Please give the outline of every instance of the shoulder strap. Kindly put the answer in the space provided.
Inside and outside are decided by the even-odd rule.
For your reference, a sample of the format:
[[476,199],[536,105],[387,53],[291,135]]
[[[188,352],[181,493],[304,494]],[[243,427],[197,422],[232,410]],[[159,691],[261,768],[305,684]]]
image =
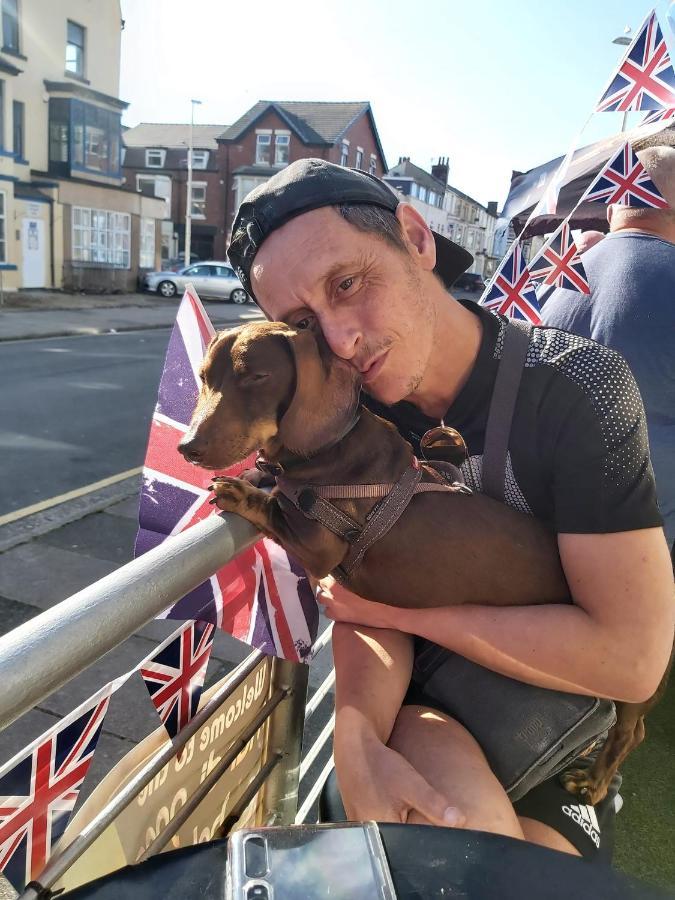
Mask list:
[[482,492],[501,502],[504,498],[507,453],[512,420],[531,333],[531,325],[518,320],[508,319],[505,327],[502,351],[489,410],[482,462]]

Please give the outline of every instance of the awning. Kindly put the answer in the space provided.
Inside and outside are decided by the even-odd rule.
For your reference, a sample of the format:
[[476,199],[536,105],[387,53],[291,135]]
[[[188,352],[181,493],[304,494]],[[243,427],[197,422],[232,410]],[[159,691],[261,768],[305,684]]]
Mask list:
[[[529,225],[524,237],[549,233],[572,211],[591,182],[608,161],[626,141],[634,142],[665,130],[675,132],[675,127],[671,120],[638,127],[617,134],[575,151],[569,165],[559,194],[556,214],[536,217]],[[524,173],[517,174],[512,178],[511,187],[500,218],[512,221],[516,234],[521,230],[543,193],[549,180],[563,161],[563,157],[559,157]],[[607,225],[605,204],[584,202],[574,213],[571,223],[572,228],[606,230]]]

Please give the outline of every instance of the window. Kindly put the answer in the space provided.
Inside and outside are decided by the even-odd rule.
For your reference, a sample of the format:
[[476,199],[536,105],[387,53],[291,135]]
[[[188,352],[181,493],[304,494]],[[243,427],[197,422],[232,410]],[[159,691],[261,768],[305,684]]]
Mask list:
[[24,151],[25,145],[24,136],[24,103],[17,101],[13,101],[13,151],[16,157],[20,159],[24,159]]
[[191,216],[194,218],[205,218],[206,214],[206,183],[202,182],[192,183]]
[[145,163],[147,168],[163,168],[166,154],[166,150],[156,149],[146,149],[145,157],[146,157]]
[[18,11],[18,0],[2,0],[2,16],[3,50],[8,50],[19,53],[19,34]]
[[166,204],[165,213],[166,218],[171,218],[171,177],[163,175],[148,175],[136,174],[136,190],[142,193],[164,199]]
[[72,207],[72,257],[74,261],[89,263],[100,263],[130,269],[130,214],[88,208]]
[[155,220],[150,218],[141,218],[140,223],[140,241],[139,264],[140,268],[154,268],[155,254]]
[[429,190],[428,194],[427,201],[430,205],[435,206],[436,204],[436,193],[433,191]]
[[72,170],[93,171],[99,174],[118,177],[120,172],[121,128],[119,114],[81,101],[62,98],[51,98],[49,102],[49,172],[70,176]]
[[355,163],[355,169],[361,170],[363,166],[363,148],[357,147]]
[[271,134],[257,133],[256,136],[256,156],[255,163],[261,165],[270,165]]
[[205,150],[192,150],[192,169],[206,169],[208,164],[209,156],[209,151]]
[[91,106],[85,106],[84,158],[84,168],[101,173],[106,173],[108,168],[109,150],[109,136],[107,126],[108,115],[106,110]]
[[228,267],[222,266],[212,266],[213,274],[218,277],[231,279],[235,278],[233,270]]
[[66,71],[84,78],[85,48],[85,29],[81,26],[69,20],[67,23],[67,37],[65,67]]
[[426,202],[427,195],[427,191],[425,187],[421,186],[419,186],[419,199],[424,202]]
[[0,79],[0,149],[4,149],[5,145],[5,131],[4,127],[5,109],[5,82]]
[[286,134],[275,134],[275,165],[287,165],[289,161],[289,155],[290,135]]
[[6,204],[6,195],[4,191],[0,191],[0,263],[4,263],[7,261],[6,248]]
[[343,141],[341,146],[341,150],[340,165],[345,167],[348,165],[349,149],[349,142]]
[[418,191],[418,186],[414,181],[411,185],[411,188],[410,193],[412,197],[418,197],[419,189]]
[[369,174],[374,175],[376,174],[377,160],[375,154],[371,154],[369,164]]
[[183,274],[193,277],[198,277],[211,276],[212,272],[211,271],[212,267],[205,265],[194,265],[185,270]]

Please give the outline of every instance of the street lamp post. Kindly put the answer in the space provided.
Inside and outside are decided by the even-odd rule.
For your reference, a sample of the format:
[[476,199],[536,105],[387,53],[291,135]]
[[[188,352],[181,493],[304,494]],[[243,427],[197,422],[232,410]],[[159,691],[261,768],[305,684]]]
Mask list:
[[194,114],[195,106],[201,104],[200,100],[191,99],[191,116],[189,134],[189,142],[187,164],[187,192],[186,201],[185,234],[184,263],[186,267],[190,264],[191,248],[191,231],[192,209],[192,172],[193,138]]

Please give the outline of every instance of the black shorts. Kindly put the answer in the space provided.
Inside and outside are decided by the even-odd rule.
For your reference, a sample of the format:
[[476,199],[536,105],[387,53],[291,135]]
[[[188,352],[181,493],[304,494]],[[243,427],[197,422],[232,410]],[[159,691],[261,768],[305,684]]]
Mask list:
[[[568,839],[584,858],[608,864],[612,860],[618,792],[621,784],[621,776],[617,774],[614,778],[606,797],[594,806],[580,803],[579,799],[564,789],[557,775],[539,784],[513,804],[517,815],[524,816],[548,825]],[[412,682],[404,700],[404,705],[424,705],[447,714],[440,704],[427,696],[417,685]],[[589,768],[599,752],[601,745],[600,740],[591,753],[570,763],[568,769]]]

